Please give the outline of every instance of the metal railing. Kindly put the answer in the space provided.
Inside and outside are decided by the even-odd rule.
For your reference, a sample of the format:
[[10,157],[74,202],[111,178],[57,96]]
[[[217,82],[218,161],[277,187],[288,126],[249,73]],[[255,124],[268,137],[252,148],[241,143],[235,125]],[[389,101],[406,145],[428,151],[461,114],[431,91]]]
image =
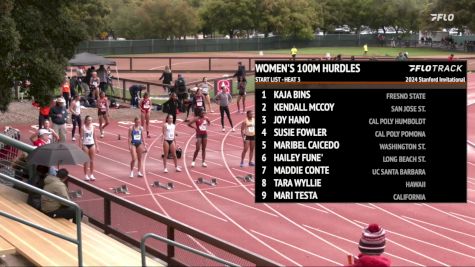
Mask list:
[[[216,255],[221,258],[238,260],[247,266],[282,266],[280,264],[242,248],[210,235],[157,212],[139,205],[126,199],[117,196],[76,178],[67,179],[68,189],[80,188],[82,192],[82,211],[87,217],[90,223],[103,230],[106,235],[113,235],[123,242],[126,242],[138,248],[141,246],[140,238],[146,233],[151,232],[157,232],[157,229],[165,231],[167,239],[180,243],[191,242],[196,245],[199,241],[199,247],[205,246]],[[147,246],[147,252],[156,257],[167,262],[169,266],[185,266],[197,261],[197,258],[184,258],[179,255],[175,255],[175,251],[169,247],[162,250],[159,248]],[[30,152],[35,148],[22,142],[0,134],[0,141],[8,145],[15,147],[24,152]],[[128,222],[130,217],[122,214],[127,214],[134,216],[136,224],[142,217],[144,224],[135,229],[141,236],[136,238],[129,235],[130,229],[123,226]],[[82,266],[82,256],[80,253],[81,264]],[[59,197],[53,196],[52,198],[56,199]],[[63,198],[58,201],[66,201]],[[80,220],[77,219],[80,228]],[[24,183],[14,180],[23,185]],[[87,203],[93,203],[88,206]]]
[[[3,216],[7,218],[26,225],[62,239],[77,245],[78,266],[83,267],[82,243],[81,220],[81,209],[76,203],[35,187],[26,183],[10,177],[0,172],[0,179],[5,180],[15,185],[26,189],[29,191],[46,196],[55,200],[66,206],[74,207],[75,211],[76,227],[76,239],[69,237],[52,230],[46,228],[23,219],[17,217],[3,211],[0,211],[0,216]],[[4,135],[0,133],[0,141],[5,142],[5,138],[11,138]],[[14,139],[13,140],[18,141]]]
[[168,239],[152,233],[146,233],[141,240],[141,251],[142,267],[146,267],[146,248],[145,243],[148,238],[151,238],[156,239],[174,247],[178,247],[185,250],[190,252],[201,256],[207,258],[216,262],[224,264],[226,266],[235,267],[239,267],[241,266],[215,256],[195,249],[176,242],[172,240]]

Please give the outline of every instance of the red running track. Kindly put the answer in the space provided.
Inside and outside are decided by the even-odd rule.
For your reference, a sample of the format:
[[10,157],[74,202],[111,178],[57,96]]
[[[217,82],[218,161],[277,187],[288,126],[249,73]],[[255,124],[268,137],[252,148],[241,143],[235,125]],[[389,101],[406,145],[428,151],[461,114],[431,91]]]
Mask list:
[[[467,204],[374,204],[370,203],[352,204],[254,204],[254,184],[242,183],[236,176],[255,173],[253,167],[239,167],[242,144],[238,131],[231,133],[226,120],[227,131],[222,133],[218,113],[209,114],[212,121],[209,134],[207,160],[208,168],[201,167],[201,153],[197,159],[197,167],[190,168],[195,139],[193,130],[182,123],[178,123],[178,144],[183,148],[185,157],[178,161],[183,171],[177,174],[169,160],[169,174],[163,174],[161,130],[163,115],[155,113],[153,117],[158,120],[151,126],[152,138],[147,140],[150,150],[145,157],[145,176],[141,178],[128,178],[130,157],[125,139],[117,140],[117,135],[126,136],[127,126],[116,122],[107,128],[105,138],[100,141],[100,153],[96,159],[97,168],[95,185],[106,190],[127,183],[131,194],[123,197],[218,237],[274,260],[284,265],[323,266],[337,266],[346,264],[346,254],[358,254],[357,244],[364,224],[376,222],[382,225],[387,231],[386,255],[392,260],[393,266],[475,266],[475,74],[470,74],[468,96],[468,176],[467,180],[468,200]],[[147,228],[147,222],[136,221],[116,225],[133,236],[137,229]],[[175,182],[175,189],[169,191],[149,186],[155,180]],[[197,185],[194,181],[200,176],[218,178],[218,186]],[[232,117],[238,129],[244,116],[237,113],[233,104]],[[78,177],[83,178],[82,167],[72,167],[71,172]],[[78,201],[83,206],[94,205],[94,199]],[[19,128],[25,131],[33,131],[25,126]]]

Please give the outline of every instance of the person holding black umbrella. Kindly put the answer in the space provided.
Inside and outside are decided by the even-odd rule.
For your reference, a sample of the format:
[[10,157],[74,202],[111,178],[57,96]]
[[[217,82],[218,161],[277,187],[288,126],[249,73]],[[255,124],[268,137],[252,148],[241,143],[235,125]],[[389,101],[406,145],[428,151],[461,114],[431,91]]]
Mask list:
[[[73,223],[76,223],[76,218],[75,216],[76,212],[74,207],[70,206],[64,206],[58,201],[50,198],[42,194],[41,199],[41,209],[44,213],[53,218],[58,218],[73,219]],[[65,199],[70,200],[67,187],[65,183],[69,176],[68,177],[69,173],[65,168],[58,170],[58,171],[56,176],[48,175],[44,180],[44,190],[48,192],[56,195]]]

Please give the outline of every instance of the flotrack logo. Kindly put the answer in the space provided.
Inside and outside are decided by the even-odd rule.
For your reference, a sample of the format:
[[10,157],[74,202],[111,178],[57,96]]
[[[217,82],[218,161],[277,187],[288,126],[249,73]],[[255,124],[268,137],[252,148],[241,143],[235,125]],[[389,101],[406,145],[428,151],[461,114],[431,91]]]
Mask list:
[[409,72],[462,72],[462,69],[463,65],[408,65],[410,69],[409,68]]
[[430,14],[432,18],[431,17],[431,21],[453,21],[454,19],[454,14]]

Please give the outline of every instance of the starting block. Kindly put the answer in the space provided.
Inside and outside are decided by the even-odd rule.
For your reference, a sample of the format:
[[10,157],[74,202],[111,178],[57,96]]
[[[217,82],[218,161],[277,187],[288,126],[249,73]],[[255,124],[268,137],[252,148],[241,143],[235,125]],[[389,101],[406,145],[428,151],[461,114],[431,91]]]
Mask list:
[[160,181],[155,181],[150,185],[153,187],[159,187],[164,189],[169,190],[174,188],[174,186],[173,182],[163,183],[158,182]]
[[216,186],[217,184],[217,179],[213,178],[209,180],[205,179],[206,178],[199,177],[196,182],[196,183],[201,184],[206,184],[212,186]]
[[74,191],[72,191],[68,192],[70,198],[72,199],[81,198],[83,194],[82,195],[82,190],[78,189],[80,190]]
[[254,180],[252,174],[249,174],[243,177],[241,176],[236,176],[236,178],[240,179],[246,182],[254,182]]
[[111,190],[115,193],[117,193],[130,194],[128,190],[128,189],[127,185],[122,185],[116,188],[111,188]]

